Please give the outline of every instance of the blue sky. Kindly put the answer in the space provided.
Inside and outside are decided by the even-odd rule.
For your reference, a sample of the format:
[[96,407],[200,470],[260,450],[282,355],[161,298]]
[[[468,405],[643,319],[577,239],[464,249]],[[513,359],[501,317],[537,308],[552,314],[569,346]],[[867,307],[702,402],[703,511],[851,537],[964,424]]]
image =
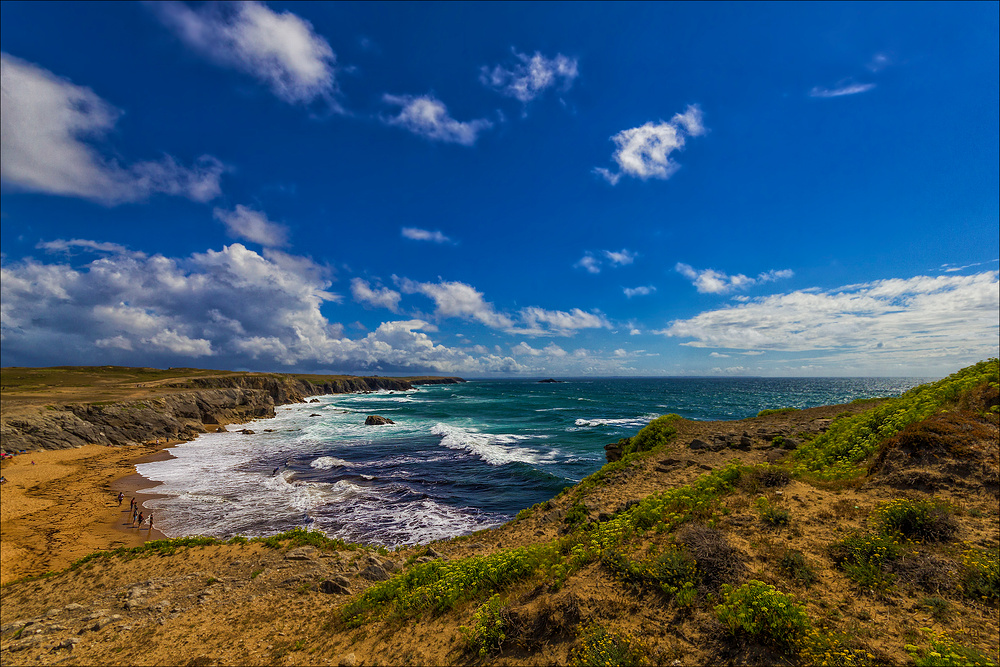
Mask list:
[[471,377],[618,375],[942,375],[999,352],[998,21],[997,3],[343,4],[4,3],[2,11],[2,365],[106,364],[369,373],[447,373]]

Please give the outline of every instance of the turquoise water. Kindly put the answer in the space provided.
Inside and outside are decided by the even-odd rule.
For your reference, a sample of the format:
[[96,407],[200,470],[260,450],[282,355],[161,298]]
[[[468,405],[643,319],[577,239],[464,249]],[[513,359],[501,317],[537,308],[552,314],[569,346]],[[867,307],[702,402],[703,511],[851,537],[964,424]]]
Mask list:
[[[454,385],[423,386],[413,391],[323,396],[318,402],[279,407],[275,418],[250,424],[256,434],[207,434],[172,449],[175,459],[138,465],[139,473],[163,484],[154,490],[166,496],[146,503],[156,509],[156,525],[169,535],[264,535],[298,526],[321,530],[332,537],[389,545],[426,542],[503,523],[523,508],[549,498],[604,464],[603,445],[634,433],[658,415],[674,413],[696,420],[738,419],[753,416],[764,408],[807,407],[848,402],[857,398],[896,395],[925,380],[917,378],[836,378],[802,379],[731,378],[727,379],[582,379],[550,384],[529,380],[483,380]],[[364,426],[365,417],[374,413],[394,420],[394,425]]]

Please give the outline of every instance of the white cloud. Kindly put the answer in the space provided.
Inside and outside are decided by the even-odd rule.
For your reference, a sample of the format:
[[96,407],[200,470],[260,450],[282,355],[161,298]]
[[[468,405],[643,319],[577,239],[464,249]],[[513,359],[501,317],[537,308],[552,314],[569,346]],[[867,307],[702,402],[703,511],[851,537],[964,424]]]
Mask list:
[[401,235],[405,238],[421,241],[428,241],[440,244],[446,243],[450,243],[451,239],[439,231],[431,231],[418,228],[408,227],[401,228]]
[[674,337],[691,339],[689,346],[746,350],[748,354],[759,354],[763,351],[799,352],[810,351],[832,351],[838,354],[875,355],[905,364],[927,366],[933,363],[956,365],[998,355],[998,328],[997,313],[1000,308],[1000,284],[997,271],[965,276],[919,276],[908,279],[883,280],[829,290],[806,290],[751,299],[738,305],[704,312],[690,319],[673,321],[660,333]]
[[423,294],[433,300],[436,306],[435,317],[455,317],[479,322],[489,327],[503,329],[513,327],[513,322],[509,317],[498,312],[492,304],[485,301],[483,294],[470,285],[464,283],[441,281],[437,283],[423,283],[404,278],[394,278],[403,293],[410,294]]
[[251,2],[209,4],[194,10],[179,2],[150,4],[162,21],[188,46],[216,63],[248,73],[270,87],[276,96],[288,103],[307,103],[323,98],[335,108],[333,96],[336,92],[335,69],[335,54],[326,39],[316,33],[309,22],[290,12],[277,13],[261,3]]
[[675,151],[683,148],[687,137],[697,137],[706,133],[700,107],[691,104],[683,114],[677,114],[668,122],[648,122],[642,126],[622,131],[611,137],[618,147],[612,156],[620,169],[616,174],[605,168],[595,168],[594,172],[602,176],[614,186],[624,174],[645,180],[650,178],[669,179],[681,166],[669,157]]
[[731,355],[719,353],[717,352],[713,352],[709,354],[709,357],[716,358],[729,358]]
[[[792,277],[794,273],[791,269],[765,271],[754,278],[741,274],[731,276],[723,272],[712,269],[697,270],[689,265],[678,262],[675,266],[676,271],[690,280],[699,293],[724,294],[741,289],[745,289],[757,284],[771,282]],[[747,297],[739,297],[743,300]]]
[[221,367],[253,366],[334,367],[349,371],[404,371],[454,373],[521,373],[527,370],[511,357],[482,348],[469,351],[438,345],[428,335],[436,327],[420,319],[385,322],[361,339],[344,338],[342,328],[322,315],[321,308],[340,299],[328,291],[327,270],[308,259],[267,250],[260,254],[235,243],[218,251],[208,251],[177,259],[156,255],[148,258],[119,253],[94,260],[80,269],[64,264],[43,264],[29,258],[0,268],[0,328],[5,364],[44,365],[103,362],[130,365],[182,365],[209,355]]
[[888,54],[879,52],[875,54],[865,67],[874,73],[876,73],[893,64],[892,59]]
[[599,274],[601,271],[601,261],[590,253],[586,253],[574,266],[574,267],[583,269],[592,274]]
[[366,305],[385,308],[393,312],[398,312],[398,308],[401,297],[400,293],[385,287],[381,287],[373,289],[367,281],[356,277],[351,282],[351,290],[355,301]]
[[213,157],[203,156],[190,168],[181,165],[169,154],[158,161],[146,161],[125,165],[103,156],[96,146],[112,131],[122,113],[88,88],[76,85],[38,66],[4,53],[0,57],[2,92],[0,97],[0,143],[2,150],[0,173],[4,182],[17,189],[83,198],[109,205],[142,200],[157,193],[181,196],[200,202],[208,201],[219,195],[223,165]]
[[286,226],[272,222],[267,217],[265,213],[238,204],[232,212],[216,207],[213,212],[214,217],[224,223],[229,234],[234,237],[246,240],[270,247],[278,247],[287,245],[288,230]]
[[511,50],[519,62],[508,68],[498,65],[491,69],[483,65],[480,71],[480,82],[508,97],[512,97],[526,104],[537,98],[547,89],[558,86],[567,91],[578,76],[578,64],[576,59],[559,54],[552,58],[548,58],[537,52],[532,56]]
[[75,248],[89,252],[117,254],[141,259],[145,257],[145,253],[133,251],[119,244],[82,239],[73,239],[69,240],[57,239],[52,241],[40,242],[35,247],[50,253],[62,252],[70,256]]
[[[614,251],[604,250],[600,252],[613,268],[633,264],[639,253],[625,249],[620,251]],[[594,252],[587,251],[584,255],[578,262],[574,264],[574,268],[581,268],[593,274],[599,274],[603,266],[603,261],[597,257]]]
[[384,94],[382,100],[388,104],[401,107],[399,114],[395,116],[382,118],[386,124],[403,127],[413,133],[432,140],[471,146],[475,143],[480,132],[492,127],[492,122],[483,118],[463,123],[452,118],[443,102],[430,95],[421,96],[397,95]]
[[642,331],[636,328],[632,328],[629,333],[631,336],[640,335],[641,335]]
[[536,307],[531,307],[520,310],[521,325],[517,327],[511,327],[508,332],[534,336],[555,335],[568,336],[574,334],[577,330],[591,328],[611,328],[611,324],[602,314],[594,312],[588,313],[576,307],[570,311],[548,310]]
[[623,292],[627,298],[631,298],[634,296],[643,296],[651,294],[656,291],[656,287],[652,285],[640,286],[633,288],[623,288]]
[[832,88],[826,88],[818,86],[811,89],[809,96],[817,98],[829,98],[859,94],[869,91],[875,88],[877,84],[871,83],[842,82]]

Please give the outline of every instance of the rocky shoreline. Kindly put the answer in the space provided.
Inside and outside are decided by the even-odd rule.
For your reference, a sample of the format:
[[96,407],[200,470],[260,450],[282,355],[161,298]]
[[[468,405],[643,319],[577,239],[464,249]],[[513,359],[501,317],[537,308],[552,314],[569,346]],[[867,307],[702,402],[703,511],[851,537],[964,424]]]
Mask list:
[[189,378],[181,382],[160,384],[157,389],[175,392],[137,400],[41,406],[34,410],[24,411],[0,421],[0,449],[5,453],[72,448],[92,444],[120,446],[171,440],[189,440],[201,433],[216,430],[226,424],[237,423],[274,416],[276,406],[304,402],[311,396],[384,390],[403,391],[412,389],[417,385],[460,383],[465,380],[455,377],[396,378],[380,377],[345,377],[318,383],[289,376],[244,374],[216,377]]

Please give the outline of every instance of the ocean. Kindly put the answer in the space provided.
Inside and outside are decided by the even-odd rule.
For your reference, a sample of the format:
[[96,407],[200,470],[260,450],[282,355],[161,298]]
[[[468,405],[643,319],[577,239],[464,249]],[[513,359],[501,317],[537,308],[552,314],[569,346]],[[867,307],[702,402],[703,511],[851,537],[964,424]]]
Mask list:
[[[321,396],[319,402],[279,406],[274,418],[245,424],[253,436],[236,432],[206,434],[170,449],[175,458],[137,465],[140,475],[162,484],[149,490],[162,496],[144,503],[155,511],[157,528],[167,535],[261,536],[300,526],[351,541],[393,546],[428,542],[498,525],[511,519],[519,510],[550,498],[605,464],[603,445],[633,434],[658,415],[673,413],[695,420],[729,420],[755,416],[761,409],[785,407],[803,408],[897,394],[928,380],[920,378],[808,378],[600,379],[544,383],[532,380],[478,380],[461,384],[422,386],[412,391]],[[393,419],[393,425],[365,426],[368,414]]]

